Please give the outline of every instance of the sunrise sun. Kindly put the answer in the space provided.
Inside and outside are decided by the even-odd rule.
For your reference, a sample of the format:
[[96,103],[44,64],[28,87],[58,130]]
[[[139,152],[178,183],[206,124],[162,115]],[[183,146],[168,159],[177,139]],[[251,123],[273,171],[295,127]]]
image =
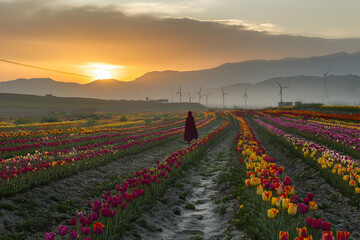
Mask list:
[[103,63],[89,63],[87,64],[79,67],[84,68],[88,75],[89,75],[93,76],[95,80],[110,79],[115,78],[119,78],[121,74],[120,72],[124,67],[119,65],[115,65]]

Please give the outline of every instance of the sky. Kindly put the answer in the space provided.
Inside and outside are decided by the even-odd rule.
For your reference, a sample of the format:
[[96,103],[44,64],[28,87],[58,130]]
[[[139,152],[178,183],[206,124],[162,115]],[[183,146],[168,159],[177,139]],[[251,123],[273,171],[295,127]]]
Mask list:
[[0,0],[0,59],[79,75],[57,73],[8,63],[0,60],[0,82],[22,78],[49,77],[58,81],[86,83],[103,78],[114,78],[124,81],[130,81],[150,71],[178,70],[183,71],[211,68],[227,62],[236,62],[257,59],[279,59],[287,57],[305,57],[330,54],[338,52],[356,53],[360,51],[360,16],[358,12],[360,1],[356,0],[180,0],[137,1],[119,0],[23,0]]

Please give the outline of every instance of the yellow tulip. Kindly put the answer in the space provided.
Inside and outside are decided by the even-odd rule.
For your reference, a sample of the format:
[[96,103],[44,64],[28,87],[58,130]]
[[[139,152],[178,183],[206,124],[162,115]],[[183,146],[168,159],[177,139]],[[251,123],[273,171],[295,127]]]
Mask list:
[[354,179],[350,179],[352,180],[349,180],[349,186],[354,187],[356,187],[356,181]]
[[257,177],[253,177],[255,178],[252,178],[251,177],[250,182],[252,186],[256,186],[260,184],[260,179]]
[[277,205],[278,198],[276,197],[272,197],[271,202],[271,203],[273,206]]
[[359,194],[360,194],[360,188],[358,187],[356,187],[355,190],[356,193]]
[[256,191],[257,195],[262,195],[263,191],[263,187],[264,186],[260,185],[258,186]]
[[317,203],[315,202],[317,201],[310,201],[309,203],[310,207],[312,210],[316,210],[318,207]]
[[288,214],[294,216],[297,212],[297,205],[293,203],[289,203],[288,206]]
[[265,191],[262,193],[262,197],[263,201],[270,201],[272,196],[272,191]]
[[279,211],[280,210],[274,209],[276,208],[272,208],[267,210],[268,214],[268,218],[272,219],[276,217],[276,216]]
[[287,209],[288,208],[290,203],[290,199],[288,198],[284,198],[282,201],[282,209]]

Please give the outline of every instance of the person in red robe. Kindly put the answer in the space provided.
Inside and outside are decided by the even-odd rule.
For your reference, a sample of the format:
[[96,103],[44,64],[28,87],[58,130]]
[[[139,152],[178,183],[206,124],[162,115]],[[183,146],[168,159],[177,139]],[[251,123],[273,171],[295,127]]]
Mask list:
[[184,139],[189,145],[191,141],[193,139],[197,139],[198,137],[198,133],[195,125],[195,121],[191,111],[188,112],[188,116],[186,119],[184,135]]

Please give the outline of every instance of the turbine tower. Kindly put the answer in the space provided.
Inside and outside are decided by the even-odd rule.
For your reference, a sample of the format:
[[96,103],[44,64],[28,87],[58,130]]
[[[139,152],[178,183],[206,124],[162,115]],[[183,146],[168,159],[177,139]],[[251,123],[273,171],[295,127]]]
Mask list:
[[191,99],[196,97],[191,96],[191,92],[189,92],[189,103],[191,103]]
[[223,94],[222,92],[223,104],[223,108],[225,108],[225,95],[230,96],[226,93],[225,92],[223,88],[222,89]]
[[202,94],[205,96],[206,100],[206,106],[208,106],[208,97],[211,93],[211,92],[207,94]]
[[325,104],[329,96],[328,91],[328,85],[327,78],[328,74],[330,71],[330,70],[328,71],[324,73],[323,72],[324,78],[324,96],[325,100],[324,98],[324,102]]
[[182,88],[180,85],[180,88],[178,92],[175,93],[178,94],[179,94],[180,103],[181,103],[182,95],[182,91],[181,93]]
[[280,95],[279,93],[280,97],[280,103],[283,103],[282,98],[282,90],[290,87],[284,87],[279,84],[279,82],[276,83],[279,85],[280,91]]
[[202,88],[201,87],[198,93],[197,91],[197,95],[199,95],[199,104],[201,104],[201,99],[202,95],[201,92]]
[[248,98],[249,98],[247,94],[247,90],[245,87],[245,92],[243,97],[245,100],[245,107],[246,109],[247,99]]

